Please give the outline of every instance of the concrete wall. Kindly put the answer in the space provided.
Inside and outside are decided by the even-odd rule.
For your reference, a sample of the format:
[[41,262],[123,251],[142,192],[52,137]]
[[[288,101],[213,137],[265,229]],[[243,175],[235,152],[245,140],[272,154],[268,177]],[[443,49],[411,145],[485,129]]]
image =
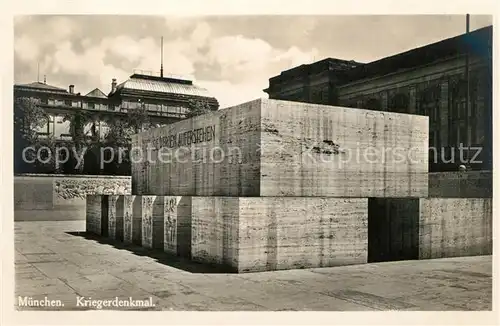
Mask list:
[[285,197],[236,198],[220,197],[193,197],[192,225],[193,229],[192,244],[192,259],[199,261],[227,265],[240,272],[333,266],[367,263],[367,199],[313,198]]
[[491,171],[468,171],[466,172],[449,172],[429,173],[429,197],[448,198],[492,198],[492,190],[493,176]]
[[[133,137],[133,145],[144,148],[148,146],[155,147],[157,151],[151,151],[151,160],[133,164],[132,172],[135,195],[226,196],[315,196],[358,197],[377,197],[394,196],[427,197],[428,147],[428,118],[420,116],[262,99],[145,132]],[[172,153],[165,149],[174,159],[164,164],[158,160],[158,150],[161,146],[172,147]],[[179,151],[179,135],[194,141]],[[213,148],[220,148],[224,154],[222,158],[218,149],[213,153]],[[163,155],[164,161],[170,157]]]
[[86,194],[131,194],[131,178],[120,176],[90,176],[68,175],[35,175],[27,174],[14,176],[14,220],[19,221],[42,220],[84,220],[85,216]]

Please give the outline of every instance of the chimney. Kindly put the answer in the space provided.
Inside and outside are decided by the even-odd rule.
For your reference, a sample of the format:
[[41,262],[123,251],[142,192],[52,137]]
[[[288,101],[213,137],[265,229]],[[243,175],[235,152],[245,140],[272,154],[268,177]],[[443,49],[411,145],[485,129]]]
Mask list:
[[111,92],[115,92],[117,85],[116,79],[114,78],[112,79],[111,88]]
[[74,85],[69,85],[69,92],[70,94],[74,94]]

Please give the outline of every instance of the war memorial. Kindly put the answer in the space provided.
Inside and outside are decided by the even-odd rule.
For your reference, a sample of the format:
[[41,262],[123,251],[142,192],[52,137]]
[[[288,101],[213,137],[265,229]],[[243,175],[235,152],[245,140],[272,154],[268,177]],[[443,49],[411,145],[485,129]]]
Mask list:
[[133,139],[132,191],[132,195],[88,195],[86,207],[86,232],[188,258],[201,263],[223,265],[238,273],[318,267],[327,267],[385,261],[484,255],[492,254],[492,198],[481,194],[474,198],[456,192],[451,196],[444,192],[429,192],[428,153],[429,126],[426,116],[275,100],[261,99],[136,134]]

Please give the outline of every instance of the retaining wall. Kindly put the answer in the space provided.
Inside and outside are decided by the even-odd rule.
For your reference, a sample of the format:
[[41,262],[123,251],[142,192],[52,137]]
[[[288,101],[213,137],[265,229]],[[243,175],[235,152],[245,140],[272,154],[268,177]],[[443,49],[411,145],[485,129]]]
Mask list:
[[123,195],[131,193],[131,177],[113,176],[97,176],[30,174],[14,175],[14,220],[19,221],[42,220],[52,221],[57,220],[85,220],[86,195],[91,194],[121,194]]

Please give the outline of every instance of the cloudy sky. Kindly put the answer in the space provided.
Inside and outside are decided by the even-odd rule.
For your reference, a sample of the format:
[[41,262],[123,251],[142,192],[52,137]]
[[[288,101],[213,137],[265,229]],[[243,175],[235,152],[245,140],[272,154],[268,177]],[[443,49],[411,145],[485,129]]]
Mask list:
[[[283,70],[305,63],[309,63],[328,57],[368,62],[463,33],[465,29],[465,16],[222,16],[200,17],[120,16],[17,16],[14,22],[15,83],[26,83],[36,81],[38,63],[40,67],[40,80],[46,75],[48,84],[66,88],[70,84],[75,84],[75,91],[83,94],[97,87],[107,93],[110,89],[111,78],[117,78],[119,83],[125,80],[136,70],[160,72],[160,38],[164,36],[164,69],[165,73],[192,77],[198,85],[208,88],[224,107],[267,96],[261,91],[268,86],[268,79]],[[490,16],[471,16],[471,29],[476,29],[493,23]]]

